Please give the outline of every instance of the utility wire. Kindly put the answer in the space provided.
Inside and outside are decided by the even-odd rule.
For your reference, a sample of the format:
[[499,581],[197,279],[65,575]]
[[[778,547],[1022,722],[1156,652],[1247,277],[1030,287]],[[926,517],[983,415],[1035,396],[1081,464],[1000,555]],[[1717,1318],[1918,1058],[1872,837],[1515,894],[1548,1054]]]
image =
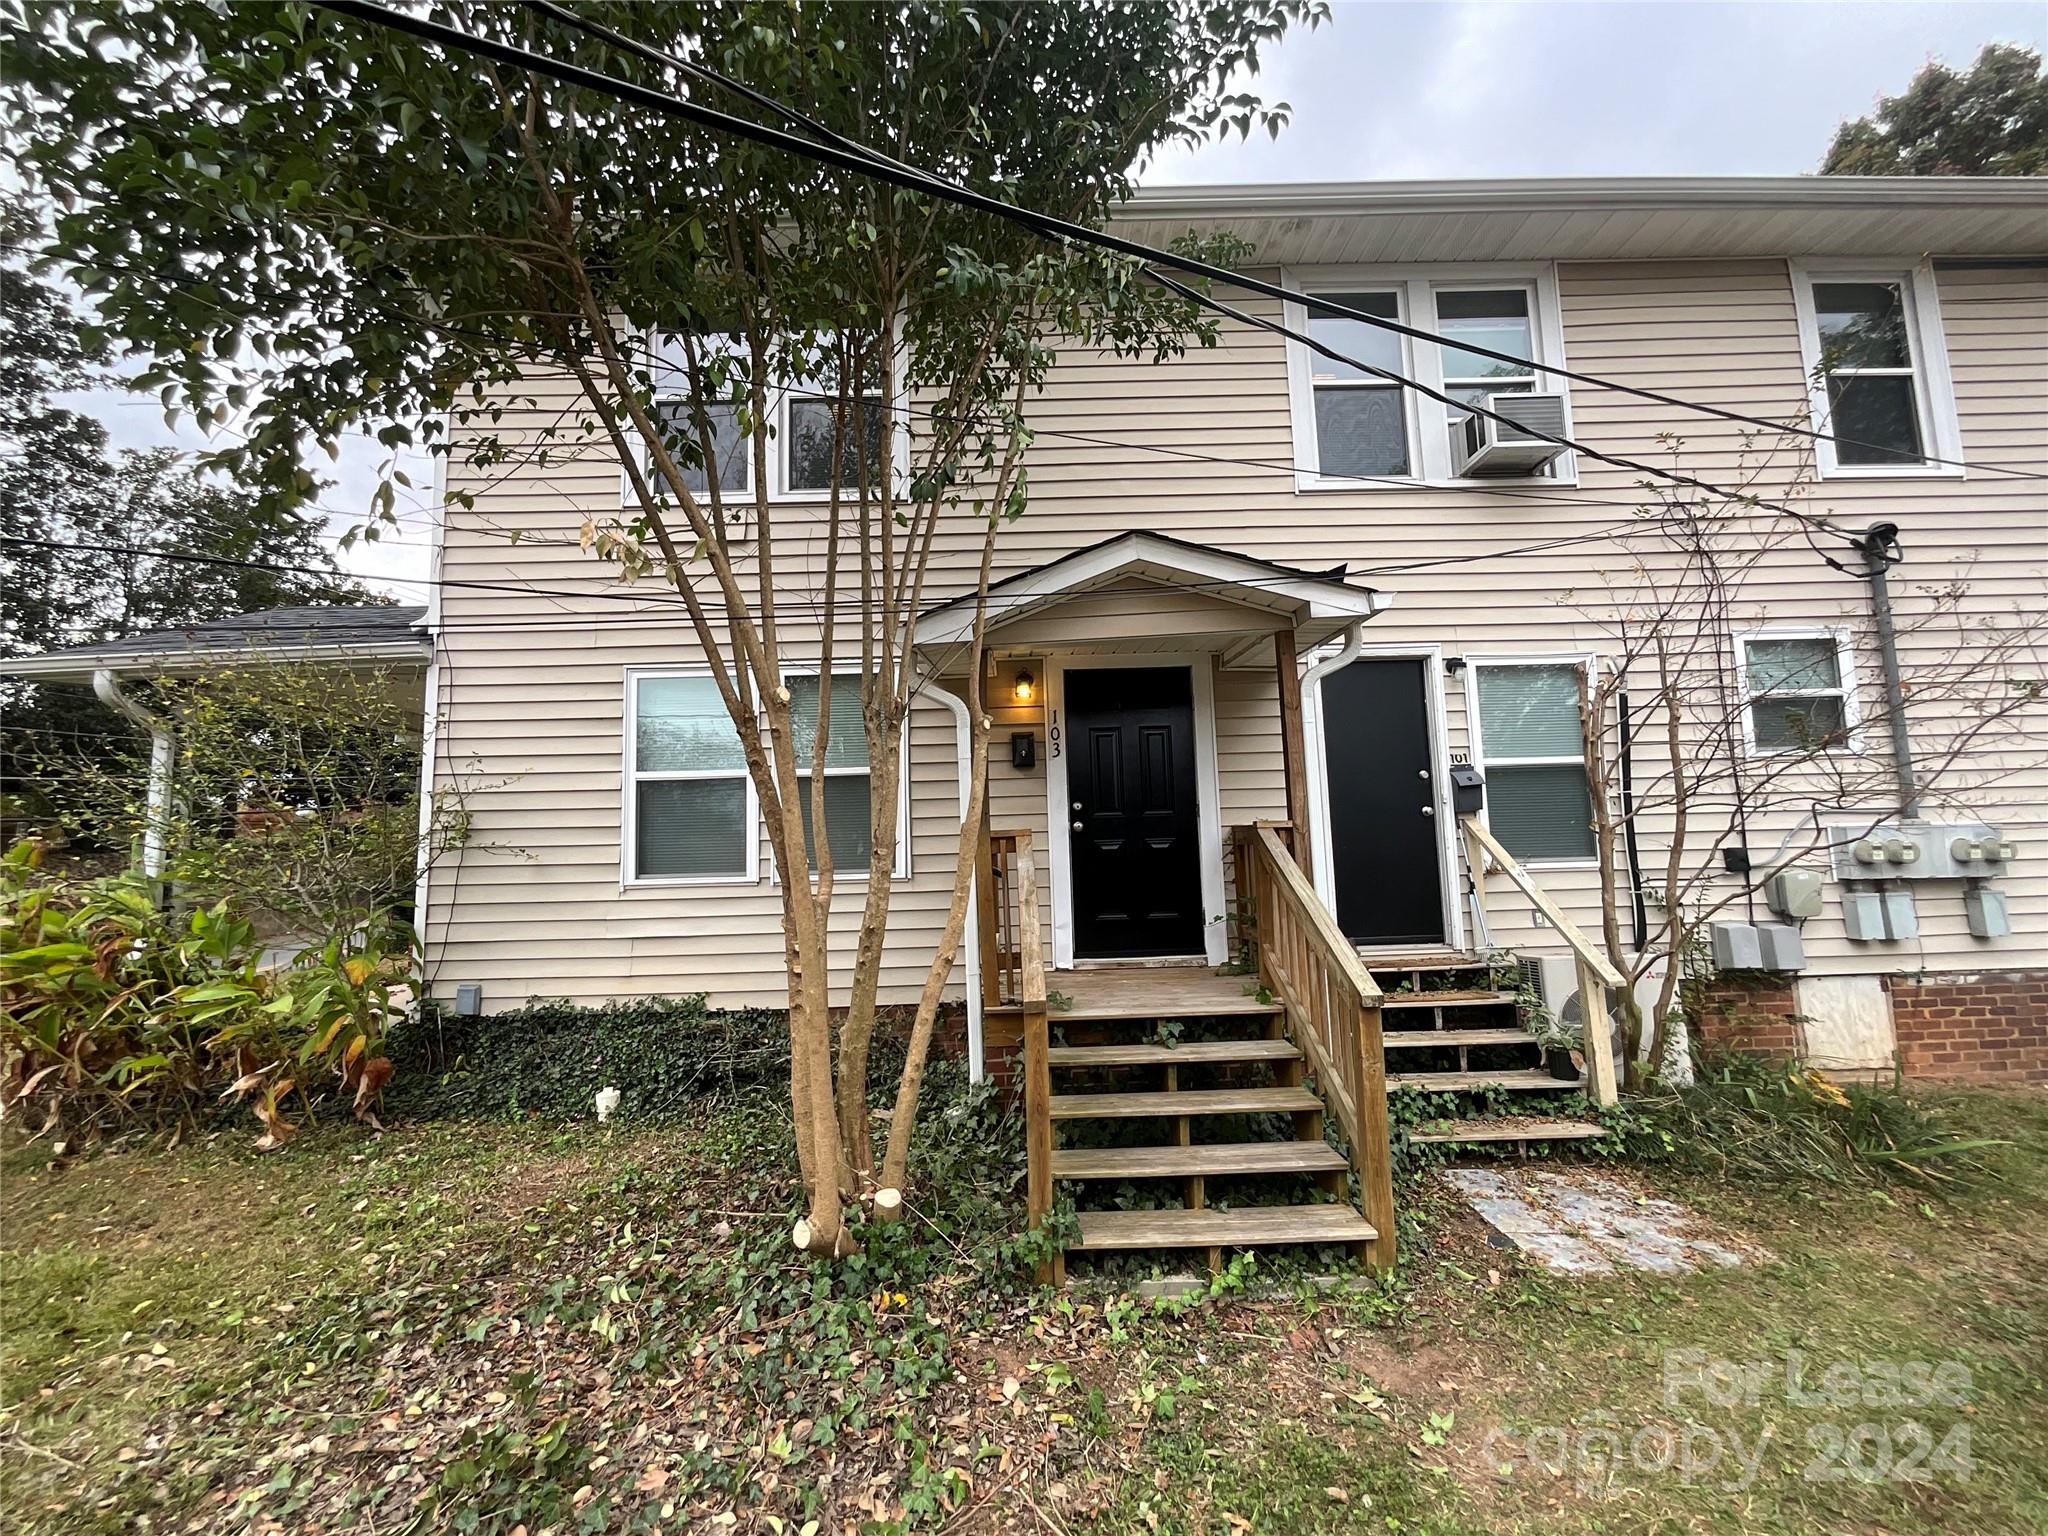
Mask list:
[[[715,130],[721,130],[798,156],[938,197],[1030,227],[1053,238],[1110,249],[1146,262],[1172,266],[1196,276],[1299,302],[1303,295],[1203,262],[1009,205],[973,190],[830,143],[820,143],[691,102],[686,99],[363,0],[315,0],[322,8],[510,65]],[[1538,431],[1487,406],[1460,401],[1433,388],[1301,337],[1319,353],[1395,384],[1419,390],[1459,410],[1500,422],[1522,434],[1582,453],[1587,457],[1661,480],[1741,500],[1850,541],[1858,535],[1827,518],[1721,487],[1711,482],[1591,448],[1565,436]],[[1202,305],[1255,325],[1243,312],[1179,284],[1176,290]],[[1175,283],[1156,271],[1149,274],[1173,287]],[[1291,328],[1280,327],[1281,333],[1299,337]]]
[[[1729,421],[1848,446],[1887,450],[1889,445],[1870,443],[1800,424],[1760,417],[1538,361],[1468,341],[1458,340],[1320,297],[1256,279],[1049,215],[989,200],[965,186],[886,155],[841,134],[813,116],[705,65],[647,45],[551,0],[523,0],[526,7],[636,56],[729,91],[815,136],[828,147],[862,157],[898,176],[916,177],[925,191],[973,206],[992,203],[990,210],[1066,241],[1093,244],[1277,298],[1413,339],[1446,346],[1515,367]],[[1921,462],[1976,469],[2021,478],[2048,479],[2048,474],[1923,454]],[[329,8],[368,11],[378,7],[331,4]],[[1156,271],[1147,274],[1173,287]]]
[[[651,589],[646,592],[591,590],[586,578],[568,577],[566,589],[550,590],[533,579],[500,581],[450,577],[386,577],[394,585],[582,599],[633,604],[645,616],[652,610],[686,607],[681,598]],[[1408,571],[1534,554],[1585,543],[1606,542],[1637,529],[1666,527],[1683,519],[1658,516],[1633,525],[1618,525],[1492,551],[1477,551],[1373,567],[1351,575],[1393,575]],[[109,542],[52,540],[0,534],[0,547],[22,547],[95,554],[131,554],[170,562],[280,573],[328,574],[317,567],[152,550]],[[1273,587],[1308,580],[1341,578],[1323,573],[1299,571],[1225,581],[1176,583],[1175,590],[1198,591]],[[520,628],[583,628],[598,620],[595,614],[566,612],[557,618],[534,616],[517,622]],[[791,598],[778,605],[793,611],[855,610],[861,605],[850,598],[830,605]],[[1087,588],[1089,596],[1155,596],[1156,586]],[[990,604],[1000,610],[1008,597],[997,581],[988,595]],[[198,624],[173,628],[197,629]]]

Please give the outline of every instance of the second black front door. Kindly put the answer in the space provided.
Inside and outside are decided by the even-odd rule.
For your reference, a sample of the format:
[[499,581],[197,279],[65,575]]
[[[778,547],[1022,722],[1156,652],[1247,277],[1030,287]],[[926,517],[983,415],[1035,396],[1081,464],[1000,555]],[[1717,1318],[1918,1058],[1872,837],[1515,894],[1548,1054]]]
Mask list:
[[1187,667],[1074,669],[1064,673],[1070,878],[1076,958],[1199,955],[1204,950],[1191,673]]
[[1444,940],[1442,879],[1424,661],[1405,659],[1362,659],[1333,673],[1322,681],[1320,706],[1328,789],[1330,839],[1338,924],[1344,934],[1359,944],[1435,943]]

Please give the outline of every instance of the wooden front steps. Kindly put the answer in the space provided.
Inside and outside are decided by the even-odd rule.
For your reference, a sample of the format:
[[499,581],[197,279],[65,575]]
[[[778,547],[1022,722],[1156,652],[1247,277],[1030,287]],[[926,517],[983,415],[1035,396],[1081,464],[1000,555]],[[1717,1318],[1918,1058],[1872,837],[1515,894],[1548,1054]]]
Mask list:
[[1056,1122],[1103,1118],[1178,1117],[1239,1114],[1291,1113],[1322,1110],[1322,1101],[1306,1088],[1279,1087],[1189,1091],[1181,1090],[1060,1094],[1051,1095],[1051,1118]]
[[1529,1031],[1517,1027],[1389,1030],[1382,1035],[1385,1049],[1468,1047],[1506,1045],[1532,1045],[1536,1043]]
[[1555,1078],[1546,1069],[1388,1074],[1386,1084],[1389,1093],[1409,1086],[1427,1092],[1475,1092],[1491,1089],[1519,1092],[1543,1092],[1570,1093],[1579,1091],[1584,1083],[1581,1079],[1565,1080]]
[[1132,1180],[1154,1178],[1289,1173],[1342,1173],[1347,1165],[1344,1157],[1326,1142],[1282,1141],[1274,1142],[1202,1144],[1139,1147],[1060,1148],[1053,1153],[1053,1173],[1056,1178]]
[[1378,1234],[1358,1210],[1347,1204],[1249,1206],[1225,1211],[1195,1208],[1079,1213],[1080,1238],[1074,1247],[1080,1251],[1105,1251],[1156,1248],[1206,1248],[1337,1243],[1357,1245],[1373,1241]]
[[[1350,1161],[1324,1139],[1325,1102],[1306,1086],[1302,1049],[1283,1035],[1282,1005],[1258,1000],[1255,981],[1194,966],[1063,972],[1048,978],[1048,990],[1071,1000],[1047,1014],[1055,1033],[1071,1026],[1083,1043],[1050,1045],[1045,1059],[1056,1090],[1085,1073],[1091,1081],[1106,1076],[1115,1087],[1104,1091],[1053,1091],[1046,1108],[1057,1138],[1049,1159],[1052,1178],[1080,1185],[1084,1208],[1089,1184],[1145,1183],[1182,1203],[1155,1210],[1081,1210],[1074,1252],[1104,1253],[1151,1249],[1204,1249],[1210,1268],[1220,1268],[1226,1248],[1340,1243],[1360,1252],[1379,1235],[1366,1217],[1348,1203],[1296,1203],[1346,1194]],[[1278,1116],[1285,1139],[1195,1141],[1196,1129],[1220,1116]],[[1121,1128],[1140,1118],[1162,1122],[1156,1145],[1120,1145]],[[1214,1180],[1259,1181],[1229,1186],[1227,1210],[1209,1204]],[[1159,1041],[1160,1026],[1177,1023],[1206,1038]],[[1057,1139],[1086,1138],[1094,1125],[1106,1145],[1057,1145]]]
[[1514,993],[1491,990],[1444,990],[1387,993],[1381,1004],[1383,1012],[1475,1004],[1515,1003],[1518,997]]
[[1291,1061],[1300,1059],[1300,1049],[1282,1038],[1185,1042],[1173,1045],[1137,1044],[1049,1048],[1048,1061],[1051,1067],[1084,1069],[1141,1066],[1176,1066],[1263,1061]]
[[1605,1127],[1586,1121],[1519,1116],[1502,1120],[1464,1120],[1433,1122],[1410,1132],[1410,1142],[1417,1144],[1477,1143],[1524,1143],[1546,1141],[1568,1141],[1597,1139],[1607,1134]]

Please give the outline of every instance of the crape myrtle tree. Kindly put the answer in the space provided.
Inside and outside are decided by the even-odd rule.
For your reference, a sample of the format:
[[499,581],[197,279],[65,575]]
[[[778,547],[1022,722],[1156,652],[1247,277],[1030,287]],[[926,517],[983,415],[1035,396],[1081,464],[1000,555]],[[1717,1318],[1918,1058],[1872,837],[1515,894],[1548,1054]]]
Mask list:
[[[969,548],[974,592],[985,592],[998,531],[1026,507],[1026,407],[1062,345],[1156,358],[1215,338],[1198,311],[1120,258],[1050,244],[1015,224],[312,7],[108,2],[9,7],[8,132],[31,184],[62,207],[49,253],[96,299],[107,333],[151,358],[147,379],[171,406],[245,431],[215,462],[288,498],[311,483],[306,459],[353,423],[377,423],[388,447],[422,446],[483,470],[598,450],[625,464],[624,509],[584,526],[584,544],[623,573],[673,588],[740,738],[772,850],[787,954],[794,1124],[808,1207],[795,1241],[815,1253],[845,1252],[848,1202],[903,1183],[931,1026],[962,935],[986,776],[980,626],[962,658],[975,764],[947,920],[922,991],[881,1170],[873,1171],[866,1070],[890,900],[904,721],[922,679],[908,637],[942,552]],[[1310,0],[1144,0],[1128,4],[754,4],[582,5],[577,15],[745,82],[883,154],[1045,212],[1099,225],[1131,190],[1136,168],[1163,146],[1279,126],[1284,114],[1235,87],[1288,27],[1322,19]],[[849,974],[832,976],[828,943],[835,865],[823,770],[847,711],[832,707],[833,669],[858,674],[858,718],[872,770],[867,881]],[[570,26],[543,7],[454,3],[430,8],[450,23],[763,120],[763,109]],[[781,452],[805,454],[826,501],[799,513],[769,494]],[[574,380],[576,407],[557,420],[519,409],[538,379]],[[811,540],[826,551],[821,579],[792,579]],[[777,411],[790,380],[823,409]]]

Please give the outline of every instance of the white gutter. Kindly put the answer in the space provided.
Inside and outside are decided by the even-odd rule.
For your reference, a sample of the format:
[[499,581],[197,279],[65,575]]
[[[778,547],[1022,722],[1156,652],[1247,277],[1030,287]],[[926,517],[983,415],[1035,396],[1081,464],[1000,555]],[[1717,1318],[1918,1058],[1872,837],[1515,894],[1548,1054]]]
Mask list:
[[1506,212],[1808,208],[1937,208],[2038,209],[2041,189],[2025,177],[1801,177],[1696,177],[1536,178],[1239,184],[1143,187],[1115,213],[1113,220],[1214,216],[1306,217],[1355,214],[1436,214],[1460,212]]
[[338,643],[152,651],[104,652],[82,659],[58,653],[45,656],[23,656],[0,661],[0,675],[49,682],[84,683],[107,671],[144,671],[159,675],[196,674],[229,665],[374,661],[425,663],[431,648],[418,638],[366,642]]
[[[982,1003],[980,979],[979,925],[976,919],[976,882],[970,882],[962,942],[966,973],[967,1035],[970,1081],[979,1083],[984,1076]],[[954,715],[956,731],[956,765],[959,813],[963,827],[970,807],[972,772],[972,725],[966,701],[938,684],[936,678],[928,674],[921,679],[918,691],[946,705]]]
[[174,759],[174,738],[170,726],[122,692],[115,673],[107,667],[94,671],[91,682],[96,695],[111,708],[147,730],[151,738],[151,754],[143,838],[143,871],[145,878],[155,882],[163,879],[170,829],[172,778]]

